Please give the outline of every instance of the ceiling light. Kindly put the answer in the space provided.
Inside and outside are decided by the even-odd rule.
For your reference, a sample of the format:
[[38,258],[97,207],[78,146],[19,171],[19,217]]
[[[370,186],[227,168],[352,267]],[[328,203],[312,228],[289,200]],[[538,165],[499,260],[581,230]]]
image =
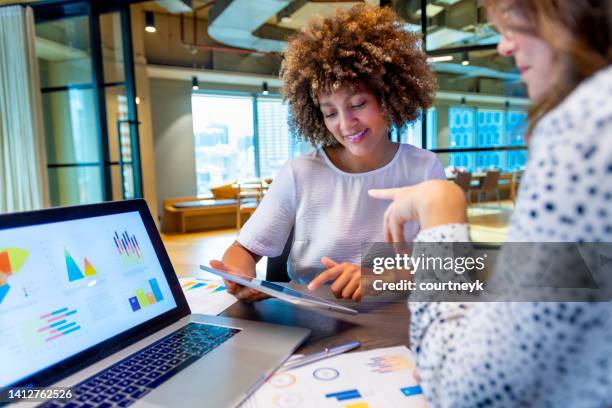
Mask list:
[[267,82],[263,82],[262,85],[262,94],[264,95],[268,95],[269,93],[268,87],[268,83]]
[[151,11],[145,11],[145,31],[149,32],[150,33],[155,33],[156,31],[154,13]]
[[469,65],[470,64],[469,57],[467,52],[464,52],[463,54],[462,61],[462,65],[465,66]]
[[[444,7],[442,6],[431,4],[427,4],[426,9],[426,15],[429,19],[434,17],[444,10]],[[420,18],[421,14],[421,10],[420,8],[416,11],[415,16]]]
[[431,57],[429,58],[429,62],[446,62],[451,61],[455,58],[451,55],[446,55],[448,56],[437,56]]
[[195,76],[193,76],[192,79],[192,89],[195,90],[199,90],[199,82],[197,77]]

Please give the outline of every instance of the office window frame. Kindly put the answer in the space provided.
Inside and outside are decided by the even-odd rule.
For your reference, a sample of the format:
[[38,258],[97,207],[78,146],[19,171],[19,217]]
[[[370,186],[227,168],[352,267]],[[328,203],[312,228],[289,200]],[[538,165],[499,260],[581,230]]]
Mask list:
[[[34,10],[35,24],[77,17],[87,18],[88,24],[88,32],[91,50],[91,77],[89,82],[74,84],[70,83],[60,86],[41,87],[41,95],[56,93],[87,89],[93,92],[93,109],[95,114],[98,155],[95,161],[72,161],[57,163],[48,163],[47,168],[48,176],[55,171],[74,171],[94,169],[99,170],[101,200],[97,199],[93,202],[143,197],[143,187],[140,148],[138,110],[136,104],[136,83],[134,63],[130,4],[138,0],[98,2],[83,0],[66,0],[62,1],[45,0],[27,4]],[[130,161],[126,162],[122,160],[112,161],[108,137],[109,133],[107,118],[105,89],[116,86],[124,86],[127,99],[127,118],[122,122],[129,126],[131,151]],[[104,77],[103,46],[102,41],[101,16],[115,12],[119,15],[121,27],[120,40],[123,48],[124,80],[120,82],[107,82]],[[132,168],[133,189],[131,198],[125,196],[123,168],[126,163]],[[113,193],[112,173],[115,168],[121,168],[121,197]],[[55,202],[51,191],[52,204],[61,204]]]

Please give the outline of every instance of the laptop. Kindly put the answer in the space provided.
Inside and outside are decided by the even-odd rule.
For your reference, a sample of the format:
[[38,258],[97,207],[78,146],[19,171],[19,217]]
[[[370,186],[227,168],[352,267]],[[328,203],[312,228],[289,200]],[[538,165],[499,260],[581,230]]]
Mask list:
[[0,394],[17,387],[70,387],[72,399],[47,401],[43,406],[119,406],[166,407],[195,406],[228,407],[238,405],[287,359],[309,334],[308,329],[254,322],[226,317],[192,314],[144,199],[51,209],[0,216]]

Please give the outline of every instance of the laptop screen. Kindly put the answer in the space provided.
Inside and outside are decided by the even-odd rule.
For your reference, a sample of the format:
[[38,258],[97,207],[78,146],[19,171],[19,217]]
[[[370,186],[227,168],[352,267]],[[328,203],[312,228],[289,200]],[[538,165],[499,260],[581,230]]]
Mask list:
[[0,229],[0,361],[5,369],[0,370],[0,387],[10,385],[177,307],[171,290],[139,212],[131,211],[122,213],[12,228]]

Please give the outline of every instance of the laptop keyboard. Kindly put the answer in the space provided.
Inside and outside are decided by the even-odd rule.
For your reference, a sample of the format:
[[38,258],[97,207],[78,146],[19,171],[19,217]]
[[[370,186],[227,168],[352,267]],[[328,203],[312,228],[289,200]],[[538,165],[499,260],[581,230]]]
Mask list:
[[123,407],[128,406],[145,395],[168,379],[199,359],[236,334],[239,330],[225,327],[194,323],[190,323],[184,327],[152,344],[138,353],[128,357],[94,376],[73,387],[73,397],[69,400],[64,401],[60,400],[49,401],[41,407]]

